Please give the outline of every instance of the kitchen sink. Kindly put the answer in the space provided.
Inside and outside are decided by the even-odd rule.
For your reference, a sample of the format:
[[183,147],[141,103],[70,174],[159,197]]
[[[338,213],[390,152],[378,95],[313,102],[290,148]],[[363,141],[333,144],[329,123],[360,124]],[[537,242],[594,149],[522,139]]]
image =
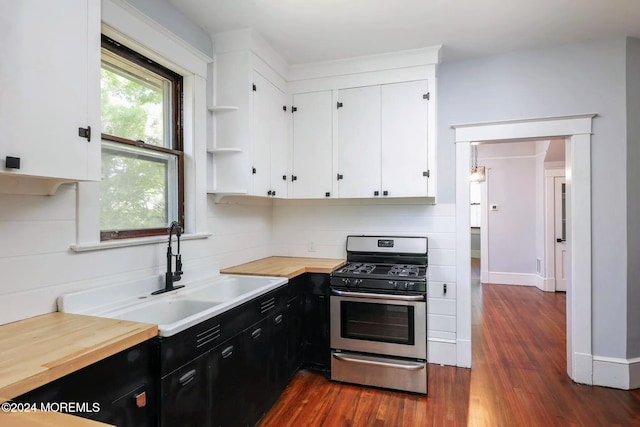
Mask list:
[[206,285],[197,287],[192,290],[187,289],[182,292],[191,299],[203,301],[223,302],[240,298],[246,299],[261,293],[269,288],[273,287],[274,284],[284,282],[281,278],[254,276],[238,276],[231,275],[227,276],[220,276],[220,279]]
[[157,324],[160,326],[174,323],[208,310],[219,304],[219,302],[192,300],[190,299],[165,299],[131,307],[127,311],[112,313],[110,317],[118,319]]
[[150,295],[162,285],[157,277],[133,283],[125,283],[110,287],[90,289],[63,295],[58,298],[58,307],[61,312],[83,314],[146,323],[157,324],[160,336],[166,337],[171,336],[208,319],[251,300],[286,283],[288,279],[280,277],[233,275],[216,275],[185,284],[185,287],[160,295]]

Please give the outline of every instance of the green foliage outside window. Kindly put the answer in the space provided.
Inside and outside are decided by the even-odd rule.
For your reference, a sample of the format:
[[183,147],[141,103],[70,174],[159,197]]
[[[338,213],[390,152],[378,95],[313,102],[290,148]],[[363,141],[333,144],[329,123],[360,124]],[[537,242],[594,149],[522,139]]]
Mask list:
[[[147,229],[166,227],[170,220],[170,210],[167,205],[171,194],[177,194],[177,161],[175,156],[114,142],[103,141],[102,156],[102,177],[100,194],[101,212],[100,222],[102,231]],[[112,136],[162,147],[169,145],[165,141],[165,106],[169,104],[165,98],[167,81],[143,69],[126,64],[122,59],[103,55],[103,63],[101,71],[101,98],[102,132]]]

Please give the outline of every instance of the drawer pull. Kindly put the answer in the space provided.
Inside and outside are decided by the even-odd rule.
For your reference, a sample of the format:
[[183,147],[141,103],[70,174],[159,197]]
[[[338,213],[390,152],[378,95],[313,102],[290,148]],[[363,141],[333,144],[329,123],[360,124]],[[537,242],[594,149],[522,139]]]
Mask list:
[[196,374],[196,370],[192,369],[179,378],[179,382],[181,386],[185,386],[192,382],[194,379]]
[[262,329],[260,328],[256,328],[251,334],[251,335],[254,340],[260,337],[261,335]]
[[227,359],[229,357],[233,354],[234,346],[232,345],[222,350],[221,355],[221,356],[223,359]]

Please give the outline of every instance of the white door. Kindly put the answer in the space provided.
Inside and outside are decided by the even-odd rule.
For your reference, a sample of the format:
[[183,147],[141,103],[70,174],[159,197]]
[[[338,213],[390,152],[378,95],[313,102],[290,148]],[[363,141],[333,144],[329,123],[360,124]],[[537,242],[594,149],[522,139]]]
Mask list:
[[342,90],[338,91],[337,117],[338,174],[342,177],[338,180],[339,198],[345,198],[368,197],[381,196],[381,175],[380,86],[369,86]]
[[554,182],[554,221],[555,237],[556,241],[555,246],[555,275],[556,291],[566,291],[566,270],[567,266],[566,237],[566,181],[564,177],[555,177]]
[[382,153],[382,193],[392,197],[428,196],[428,100],[425,96],[428,92],[428,80],[381,85]]
[[331,197],[333,181],[332,160],[332,91],[324,91],[293,95],[293,106],[296,110],[293,114],[293,165],[291,186],[293,198],[318,198]]

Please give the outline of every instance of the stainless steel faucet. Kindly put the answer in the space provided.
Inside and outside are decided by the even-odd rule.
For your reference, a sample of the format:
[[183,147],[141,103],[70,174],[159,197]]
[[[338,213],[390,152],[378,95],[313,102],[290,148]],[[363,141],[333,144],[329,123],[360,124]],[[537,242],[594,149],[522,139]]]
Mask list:
[[[154,295],[172,291],[184,287],[183,285],[174,286],[174,282],[179,281],[183,273],[182,268],[182,264],[180,250],[180,237],[182,233],[182,228],[179,222],[173,221],[169,228],[169,232],[167,252],[167,271],[165,274],[165,288],[156,291],[151,294]],[[177,253],[173,255],[172,248],[172,235],[175,229],[177,241]],[[172,271],[173,257],[176,258],[175,272]]]

